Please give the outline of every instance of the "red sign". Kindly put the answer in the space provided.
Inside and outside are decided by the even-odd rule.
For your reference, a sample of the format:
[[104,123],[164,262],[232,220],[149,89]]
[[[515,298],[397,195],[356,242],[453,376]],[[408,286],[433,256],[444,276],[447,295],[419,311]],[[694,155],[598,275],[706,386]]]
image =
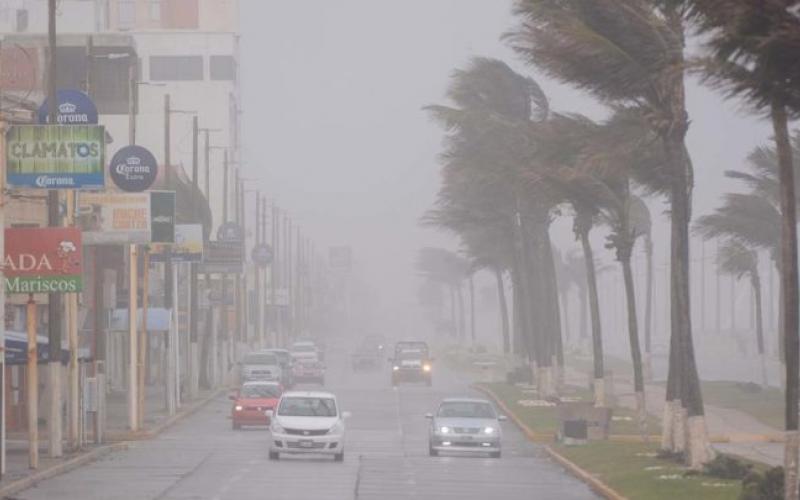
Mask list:
[[73,228],[7,228],[5,232],[5,254],[3,265],[6,293],[48,293],[52,292],[73,293],[82,291],[82,243],[80,230]]
[[0,51],[0,88],[10,91],[30,92],[40,88],[40,78],[37,74],[39,65],[38,60],[38,49],[31,47],[27,47],[4,45]]

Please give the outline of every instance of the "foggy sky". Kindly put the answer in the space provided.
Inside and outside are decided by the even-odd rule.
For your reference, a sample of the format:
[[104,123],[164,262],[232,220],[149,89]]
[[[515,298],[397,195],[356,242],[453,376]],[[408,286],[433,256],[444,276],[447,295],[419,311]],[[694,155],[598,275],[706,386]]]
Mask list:
[[[443,101],[451,70],[465,65],[471,56],[490,56],[506,60],[517,70],[535,77],[546,89],[556,110],[581,112],[598,119],[605,114],[601,105],[542,78],[521,62],[498,38],[515,24],[509,0],[242,0],[241,12],[244,126],[244,154],[248,177],[260,177],[259,187],[275,197],[321,246],[346,244],[353,246],[360,274],[368,277],[370,286],[386,308],[403,310],[416,302],[417,279],[412,264],[420,246],[441,245],[455,248],[457,240],[418,225],[419,216],[431,206],[440,183],[436,155],[440,152],[442,133],[420,109],[427,104]],[[719,195],[735,185],[721,176],[724,169],[741,167],[748,151],[770,138],[767,125],[762,119],[749,117],[707,90],[691,84],[688,93],[692,126],[688,141],[696,169],[695,216],[709,211],[717,205]],[[650,200],[650,206],[661,218],[656,234],[656,248],[666,243],[662,200]],[[555,241],[564,248],[573,245],[568,222],[554,226]]]

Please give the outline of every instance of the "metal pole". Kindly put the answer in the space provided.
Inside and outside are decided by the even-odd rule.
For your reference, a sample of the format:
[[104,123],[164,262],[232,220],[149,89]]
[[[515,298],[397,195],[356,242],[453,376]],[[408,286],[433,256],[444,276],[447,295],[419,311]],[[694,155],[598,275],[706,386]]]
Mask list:
[[[66,294],[67,316],[67,326],[69,350],[68,383],[69,390],[68,399],[68,423],[68,441],[70,448],[74,450],[80,447],[79,437],[80,411],[80,385],[78,353],[78,295],[74,293]],[[71,189],[67,194],[67,218],[66,225],[74,226],[74,209],[75,193]]]
[[[63,309],[61,295],[57,293],[48,293],[48,302],[49,371],[50,375],[48,383],[50,391],[50,413],[48,421],[49,435],[49,455],[54,458],[62,457],[63,451],[61,439],[62,434],[61,387],[61,334]],[[48,41],[49,49],[47,90],[48,88],[49,120],[52,125],[58,124],[58,108],[56,86],[56,59],[57,55],[56,26],[56,0],[48,0]],[[49,190],[48,195],[48,226],[57,228],[60,224],[59,203],[59,194],[57,190]]]
[[142,308],[143,314],[141,331],[141,335],[139,339],[139,349],[137,361],[138,365],[137,379],[138,387],[138,423],[140,428],[144,427],[145,416],[146,388],[146,371],[148,340],[149,284],[150,254],[146,246],[142,250],[143,255],[142,259],[143,263],[142,292]]
[[[0,480],[4,477],[6,470],[6,420],[5,415],[6,411],[5,402],[6,397],[5,382],[6,376],[5,353],[5,321],[1,321],[0,326]],[[0,262],[5,262],[5,254],[4,250],[5,244],[4,232],[5,224],[5,177],[6,173],[5,154],[5,125],[0,115]],[[0,285],[0,318],[5,318],[5,287]],[[5,283],[5,278],[3,266],[0,266],[0,283]]]
[[[189,350],[187,359],[189,360],[189,397],[194,400],[199,394],[199,358],[198,335],[199,322],[198,313],[198,267],[196,263],[190,263],[190,285],[189,296],[190,306],[189,329]],[[198,127],[198,118],[195,114],[193,118],[192,133],[192,205],[194,214],[199,217],[200,210],[198,199],[200,195],[198,181],[199,168],[198,147],[199,132]],[[206,144],[208,144],[208,132],[206,132]],[[208,184],[208,178],[205,183]]]
[[138,356],[137,326],[138,304],[138,251],[136,245],[131,244],[128,248],[129,258],[129,355],[129,369],[128,384],[129,388],[128,401],[128,417],[129,427],[131,431],[136,431],[139,429],[138,422],[138,378],[137,374]]
[[[264,348],[265,344],[263,336],[263,326],[261,320],[261,312],[262,308],[261,299],[261,274],[262,270],[260,265],[254,262],[255,270],[254,284],[255,302],[255,310],[251,312],[255,320],[255,326],[254,334],[258,341],[259,347]],[[261,245],[262,231],[261,224],[262,220],[261,207],[261,197],[260,192],[256,191],[255,212],[255,245]]]
[[29,466],[32,470],[38,468],[38,369],[37,336],[37,308],[33,294],[30,293],[27,305],[27,347],[26,404],[29,445]]
[[272,327],[274,334],[274,341],[276,347],[283,345],[281,335],[281,323],[280,310],[277,304],[276,296],[280,267],[279,261],[280,257],[279,236],[279,229],[278,225],[279,217],[279,210],[273,202],[271,211],[272,219],[272,232],[271,241],[273,248],[274,256],[273,261],[270,267],[270,285],[272,322]]
[[[227,340],[229,337],[227,298],[227,274],[221,274],[221,294],[222,302],[220,306],[220,312],[221,316],[220,321],[221,335],[223,346],[227,345]],[[228,208],[229,204],[229,171],[228,152],[226,148],[224,153],[223,172],[223,222],[227,223],[229,220]],[[220,368],[224,374],[226,368],[223,363]],[[226,354],[227,350],[223,347],[222,353]]]

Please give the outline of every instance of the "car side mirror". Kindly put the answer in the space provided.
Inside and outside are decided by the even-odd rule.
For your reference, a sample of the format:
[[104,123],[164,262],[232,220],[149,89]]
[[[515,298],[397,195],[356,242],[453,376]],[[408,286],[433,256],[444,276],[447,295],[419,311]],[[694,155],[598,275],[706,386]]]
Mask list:
[[266,410],[265,413],[266,417],[272,419],[274,415],[274,411],[270,409],[271,410]]
[[426,413],[425,416],[426,419],[431,419],[431,421],[434,417],[432,413]]
[[498,417],[498,421],[504,422],[508,420],[507,416],[505,415],[499,415]]
[[349,419],[351,416],[351,412],[347,411],[343,411],[341,415],[342,419]]

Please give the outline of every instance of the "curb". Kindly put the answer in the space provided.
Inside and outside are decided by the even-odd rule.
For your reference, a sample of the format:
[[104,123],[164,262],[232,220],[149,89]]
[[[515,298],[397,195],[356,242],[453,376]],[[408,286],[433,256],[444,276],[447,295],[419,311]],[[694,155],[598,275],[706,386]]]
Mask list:
[[129,448],[129,443],[122,442],[99,447],[43,470],[32,473],[28,476],[12,482],[0,489],[0,497],[4,498],[8,496],[30,488],[42,481],[55,477],[85,465],[113,452],[125,450]]
[[172,416],[168,417],[151,428],[133,432],[126,431],[118,432],[106,432],[106,439],[111,442],[123,442],[153,439],[172,426],[208,404],[222,393],[228,390],[225,388],[221,388],[214,391],[205,398],[194,402],[186,406],[179,412]]
[[[600,480],[555,451],[550,445],[544,445],[544,449],[549,456],[577,478],[586,484],[594,491],[609,500],[628,500],[622,496]],[[520,428],[527,438],[533,441],[540,440],[547,437],[546,435],[532,431],[516,414],[509,409],[505,403],[501,400],[488,388],[473,384],[473,388],[489,396],[515,424]]]

